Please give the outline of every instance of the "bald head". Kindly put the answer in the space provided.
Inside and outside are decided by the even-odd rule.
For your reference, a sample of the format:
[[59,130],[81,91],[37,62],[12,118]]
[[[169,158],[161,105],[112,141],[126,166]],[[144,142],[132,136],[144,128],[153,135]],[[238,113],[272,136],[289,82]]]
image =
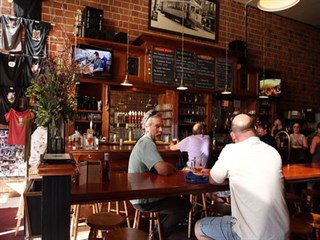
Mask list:
[[231,135],[232,139],[236,142],[239,142],[248,138],[248,137],[255,136],[254,125],[253,119],[248,115],[244,114],[239,114],[233,119],[232,124],[232,131]]
[[193,126],[192,133],[193,131],[193,135],[204,134],[205,128],[204,124],[202,123],[197,123]]

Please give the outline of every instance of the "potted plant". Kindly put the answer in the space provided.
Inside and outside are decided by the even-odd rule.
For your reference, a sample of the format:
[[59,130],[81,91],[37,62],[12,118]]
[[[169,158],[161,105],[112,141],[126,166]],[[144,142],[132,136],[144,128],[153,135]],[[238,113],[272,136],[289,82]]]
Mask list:
[[73,64],[69,64],[61,59],[56,59],[46,58],[42,65],[40,74],[36,78],[31,80],[31,84],[26,91],[26,96],[34,100],[34,104],[31,110],[36,115],[35,122],[38,126],[48,126],[47,153],[64,153],[64,124],[69,120],[74,120],[77,113],[76,109],[77,105],[76,96],[76,89],[77,75],[76,66]]

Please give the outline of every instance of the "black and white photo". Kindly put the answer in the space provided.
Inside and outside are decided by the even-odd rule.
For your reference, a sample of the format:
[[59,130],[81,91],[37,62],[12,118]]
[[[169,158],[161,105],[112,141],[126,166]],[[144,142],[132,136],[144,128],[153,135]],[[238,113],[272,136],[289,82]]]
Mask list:
[[199,38],[216,42],[218,38],[218,2],[215,0],[150,0],[149,19],[149,25],[150,29],[153,29],[167,32],[171,32],[179,35],[183,33],[192,37]]

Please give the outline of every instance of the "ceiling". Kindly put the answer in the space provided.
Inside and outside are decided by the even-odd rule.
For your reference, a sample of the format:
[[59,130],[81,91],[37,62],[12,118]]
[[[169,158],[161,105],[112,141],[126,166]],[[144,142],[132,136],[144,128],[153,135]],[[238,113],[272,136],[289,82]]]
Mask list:
[[[317,28],[320,28],[320,15],[319,17],[320,9],[320,0],[300,0],[300,2],[291,8],[282,11],[276,12],[272,12],[272,13],[301,22],[306,24],[311,25]],[[257,2],[260,0],[233,0],[234,2],[238,2],[248,6],[257,7]]]

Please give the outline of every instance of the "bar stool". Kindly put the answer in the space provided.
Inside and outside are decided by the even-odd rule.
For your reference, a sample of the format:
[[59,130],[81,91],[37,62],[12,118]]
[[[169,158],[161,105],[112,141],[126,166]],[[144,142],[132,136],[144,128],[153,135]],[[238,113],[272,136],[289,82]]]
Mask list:
[[[188,238],[192,237],[191,236],[192,226],[193,220],[195,213],[200,212],[201,212],[201,217],[205,216],[206,218],[207,216],[207,209],[206,202],[205,193],[201,193],[201,197],[202,203],[199,203],[198,200],[198,195],[192,194],[190,194],[190,202],[192,206],[192,207],[189,213],[188,220]],[[202,208],[199,210],[197,210],[198,205],[199,206]]]
[[[108,202],[108,206],[107,211],[109,212],[113,212],[119,214],[124,214],[126,218],[127,223],[127,227],[130,228],[131,226],[128,210],[127,205],[127,201],[123,200],[125,201],[122,201],[123,205],[123,210],[120,210],[119,201],[112,202]],[[113,205],[115,205],[115,208],[112,208]]]
[[138,229],[140,224],[140,221],[142,217],[142,213],[146,213],[150,215],[145,217],[149,220],[149,233],[150,237],[152,235],[152,231],[154,226],[157,225],[158,228],[159,240],[161,240],[163,239],[161,225],[159,214],[158,212],[141,212],[139,209],[135,208],[135,213],[133,227],[134,228]]
[[116,228],[118,229],[113,229],[108,231],[105,235],[104,240],[146,240],[148,239],[148,234],[143,231],[139,229],[131,228]]
[[90,229],[89,235],[88,239],[91,240],[95,239],[97,237],[98,231],[107,231],[112,229],[121,227],[126,219],[124,217],[118,214],[109,212],[100,212],[98,213],[92,214],[88,216],[86,222]]
[[73,239],[76,240],[77,238],[78,229],[79,219],[81,217],[79,217],[81,210],[80,211],[81,207],[83,207],[88,206],[92,208],[92,212],[93,214],[97,213],[101,211],[101,203],[96,203],[94,204],[78,204],[72,205],[72,209],[71,224],[70,232],[71,232],[71,240],[73,236]]

